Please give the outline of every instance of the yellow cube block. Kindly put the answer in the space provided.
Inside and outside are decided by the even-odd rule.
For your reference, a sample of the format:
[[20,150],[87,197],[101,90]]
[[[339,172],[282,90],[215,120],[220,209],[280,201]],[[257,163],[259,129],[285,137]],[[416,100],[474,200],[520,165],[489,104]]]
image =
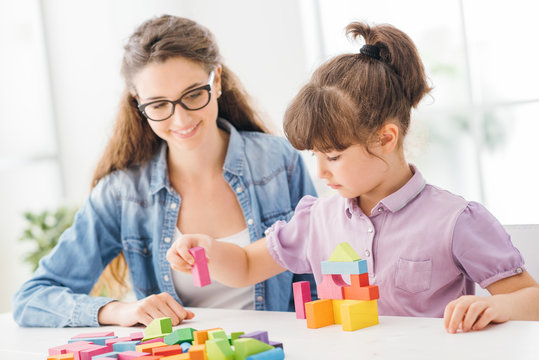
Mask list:
[[341,311],[342,329],[345,331],[352,331],[378,324],[379,322],[377,304],[377,300],[362,301],[360,300],[348,300],[341,304]]

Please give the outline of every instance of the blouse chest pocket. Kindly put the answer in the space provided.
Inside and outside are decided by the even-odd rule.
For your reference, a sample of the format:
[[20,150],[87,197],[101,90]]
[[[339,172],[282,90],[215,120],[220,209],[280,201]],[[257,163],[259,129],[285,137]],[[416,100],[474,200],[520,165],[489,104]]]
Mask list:
[[155,279],[155,274],[152,257],[151,244],[151,240],[147,238],[137,238],[132,237],[124,239],[124,251],[131,278],[131,281],[135,288],[134,290],[147,295],[154,293],[158,289]]
[[395,286],[402,290],[413,293],[417,293],[425,291],[430,288],[432,271],[432,263],[431,259],[421,260],[410,260],[399,258],[397,265],[395,279]]

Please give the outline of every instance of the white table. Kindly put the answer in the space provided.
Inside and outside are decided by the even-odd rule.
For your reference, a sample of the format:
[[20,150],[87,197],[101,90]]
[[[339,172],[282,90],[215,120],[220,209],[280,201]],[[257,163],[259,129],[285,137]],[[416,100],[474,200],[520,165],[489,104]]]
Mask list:
[[[305,320],[297,320],[294,313],[211,309],[194,308],[195,318],[183,323],[178,327],[192,327],[199,330],[217,327],[222,327],[226,332],[268,330],[270,340],[283,342],[286,359],[399,359],[450,359],[454,360],[473,359],[539,359],[539,322],[514,321],[490,326],[483,331],[466,333],[450,334],[446,333],[441,319],[381,316],[379,325],[351,332],[344,332],[339,324],[318,329],[307,329]],[[20,328],[13,321],[10,313],[0,314],[0,359],[21,360],[46,359],[48,348],[66,343],[69,338],[79,333],[112,330],[118,336],[126,336],[133,332],[142,331],[143,327],[128,328],[122,327],[80,328]]]

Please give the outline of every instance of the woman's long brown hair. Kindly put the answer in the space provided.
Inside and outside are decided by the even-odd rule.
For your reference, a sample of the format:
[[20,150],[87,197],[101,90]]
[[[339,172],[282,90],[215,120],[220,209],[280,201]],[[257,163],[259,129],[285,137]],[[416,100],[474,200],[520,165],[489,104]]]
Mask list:
[[[149,20],[140,25],[126,43],[122,66],[122,74],[125,80],[126,87],[122,95],[113,133],[95,170],[92,182],[92,188],[104,177],[117,170],[125,169],[133,165],[147,163],[155,154],[163,142],[151,129],[147,122],[138,111],[133,82],[133,77],[149,63],[163,63],[168,59],[178,57],[188,59],[199,64],[209,72],[218,66],[222,65],[221,80],[221,95],[218,100],[218,116],[226,119],[238,130],[265,132],[269,131],[252,105],[250,98],[233,72],[223,64],[215,38],[208,29],[189,19],[168,15],[164,15]],[[128,288],[127,277],[128,273],[125,259],[122,252],[106,268],[90,294],[99,296],[106,287],[108,296],[116,298],[123,296]]]

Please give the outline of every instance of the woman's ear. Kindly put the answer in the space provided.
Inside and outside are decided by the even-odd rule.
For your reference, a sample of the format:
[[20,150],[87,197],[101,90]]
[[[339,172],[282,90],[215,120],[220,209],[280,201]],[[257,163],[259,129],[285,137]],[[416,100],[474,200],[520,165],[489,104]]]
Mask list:
[[386,154],[392,152],[398,144],[399,136],[399,127],[395,124],[391,122],[386,122],[378,132],[379,140],[379,145],[381,148],[382,152]]
[[222,84],[221,77],[222,71],[222,67],[220,64],[216,67],[215,71],[215,75],[214,84],[213,85],[216,90],[217,96],[219,98],[222,92]]

